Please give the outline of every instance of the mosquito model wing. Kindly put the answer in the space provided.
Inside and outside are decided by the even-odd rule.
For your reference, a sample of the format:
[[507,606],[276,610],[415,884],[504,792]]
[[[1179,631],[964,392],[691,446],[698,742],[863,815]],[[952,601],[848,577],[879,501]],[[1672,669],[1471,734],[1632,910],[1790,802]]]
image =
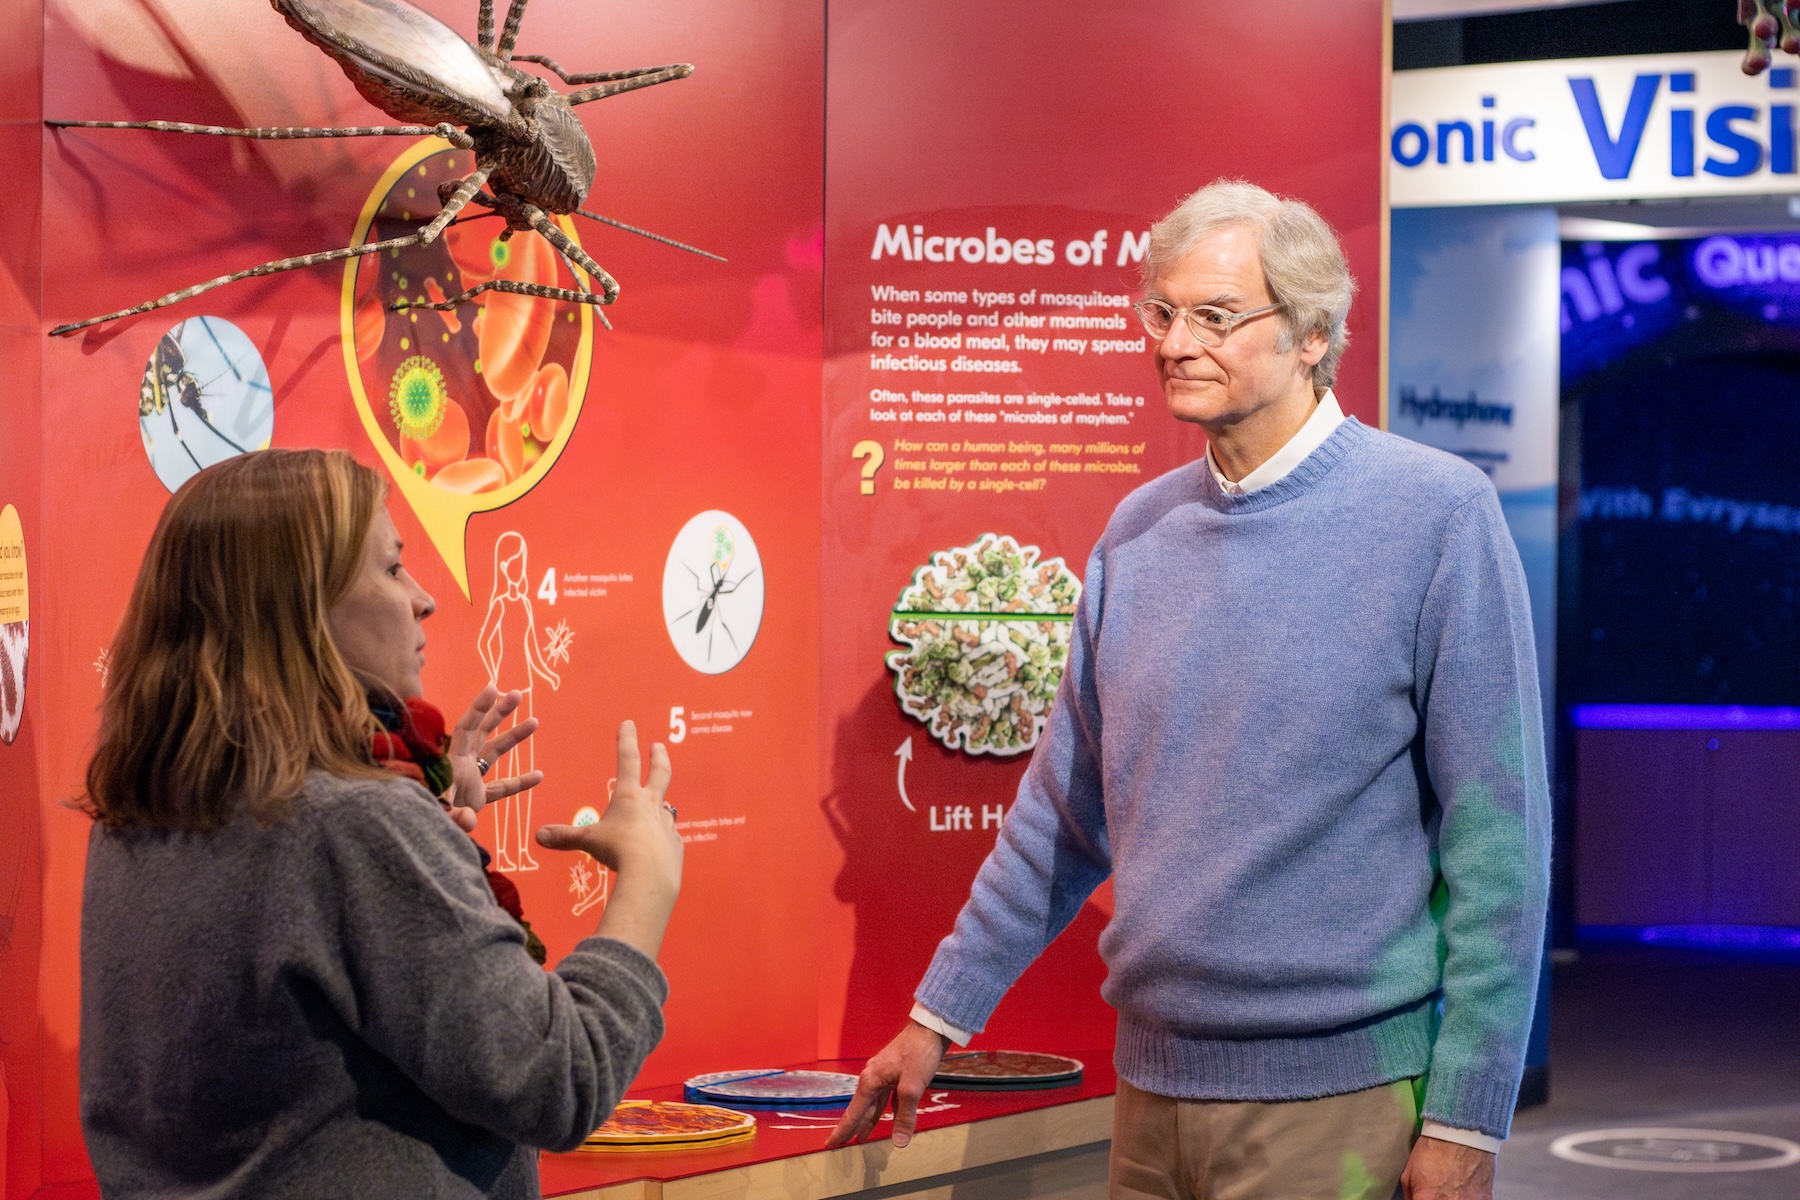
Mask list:
[[303,35],[337,61],[364,97],[397,119],[430,124],[448,119],[464,125],[511,124],[513,109],[499,81],[474,48],[445,23],[401,0],[271,0],[275,8]]

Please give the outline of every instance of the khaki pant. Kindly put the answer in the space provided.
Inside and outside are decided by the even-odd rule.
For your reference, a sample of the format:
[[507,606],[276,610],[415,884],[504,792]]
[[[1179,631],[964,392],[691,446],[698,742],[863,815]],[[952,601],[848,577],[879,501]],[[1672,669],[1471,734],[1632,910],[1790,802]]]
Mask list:
[[1384,1200],[1399,1196],[1399,1181],[1419,1129],[1413,1082],[1401,1081],[1350,1094],[1293,1102],[1182,1101],[1144,1092],[1119,1080],[1110,1161],[1110,1197],[1115,1200]]

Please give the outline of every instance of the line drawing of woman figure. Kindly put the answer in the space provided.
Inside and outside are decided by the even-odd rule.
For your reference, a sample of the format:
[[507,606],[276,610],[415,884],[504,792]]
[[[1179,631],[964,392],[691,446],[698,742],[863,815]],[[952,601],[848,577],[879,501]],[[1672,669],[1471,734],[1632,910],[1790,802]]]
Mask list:
[[[526,541],[521,534],[507,530],[495,542],[493,590],[476,645],[491,684],[502,693],[518,690],[524,698],[501,729],[507,729],[533,715],[534,679],[543,678],[554,690],[560,688],[560,679],[540,651],[530,596]],[[533,788],[499,801],[496,834],[496,865],[502,872],[523,872],[540,869],[531,852],[532,802]],[[533,738],[512,749],[494,766],[500,779],[534,770]],[[521,648],[516,658],[506,655],[508,642]]]

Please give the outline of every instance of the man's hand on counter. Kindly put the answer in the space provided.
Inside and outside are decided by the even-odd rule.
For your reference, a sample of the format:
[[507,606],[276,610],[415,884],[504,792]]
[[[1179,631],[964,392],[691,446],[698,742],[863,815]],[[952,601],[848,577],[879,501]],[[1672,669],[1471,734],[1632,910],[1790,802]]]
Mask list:
[[947,1049],[948,1038],[910,1019],[897,1036],[867,1063],[858,1080],[857,1091],[826,1144],[829,1149],[864,1140],[875,1130],[892,1097],[895,1112],[892,1142],[897,1149],[909,1144],[916,1125],[918,1106]]

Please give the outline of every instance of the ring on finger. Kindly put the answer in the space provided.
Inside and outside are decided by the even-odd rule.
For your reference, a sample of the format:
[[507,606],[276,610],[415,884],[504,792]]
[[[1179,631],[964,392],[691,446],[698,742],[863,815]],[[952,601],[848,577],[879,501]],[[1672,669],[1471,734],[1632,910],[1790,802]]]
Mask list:
[[476,763],[479,774],[485,777],[492,765],[490,761],[483,757],[477,756]]
[[678,818],[678,811],[676,807],[665,802],[662,805],[669,814],[672,820]]

